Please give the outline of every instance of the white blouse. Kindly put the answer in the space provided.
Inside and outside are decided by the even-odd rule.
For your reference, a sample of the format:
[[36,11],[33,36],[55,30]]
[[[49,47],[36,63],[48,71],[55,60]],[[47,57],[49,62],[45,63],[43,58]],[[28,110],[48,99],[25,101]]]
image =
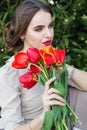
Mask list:
[[[12,130],[16,127],[31,121],[32,120],[38,116],[42,111],[42,105],[43,107],[42,100],[42,95],[44,91],[44,87],[37,83],[35,86],[30,89],[23,88],[23,87],[19,81],[18,79],[20,75],[24,74],[24,73],[29,71],[29,68],[23,69],[18,69],[12,68],[11,64],[13,60],[13,57],[11,57],[4,66],[0,68],[0,105],[2,109],[1,110],[1,116],[4,121],[4,130]],[[76,130],[80,130],[81,129],[77,129]]]
[[42,111],[42,105],[43,107],[42,100],[42,95],[44,91],[44,87],[37,83],[35,86],[30,89],[23,88],[23,87],[19,81],[18,79],[20,75],[30,70],[26,69],[18,69],[20,70],[11,67],[11,64],[13,60],[13,56],[12,58],[10,58],[4,66],[0,68],[0,106],[2,107],[1,112],[1,116],[6,123],[5,128],[5,130],[12,130],[16,127],[26,123],[32,120],[38,116]]

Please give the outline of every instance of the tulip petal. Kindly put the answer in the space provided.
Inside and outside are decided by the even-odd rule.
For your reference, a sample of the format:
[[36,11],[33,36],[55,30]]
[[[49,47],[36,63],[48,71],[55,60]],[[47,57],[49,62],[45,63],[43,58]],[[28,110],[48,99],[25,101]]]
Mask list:
[[37,72],[39,75],[40,71],[39,65],[36,64],[36,66],[32,64],[30,66],[30,70],[34,73],[36,74]]
[[36,74],[34,74],[30,71],[28,72],[27,73],[22,75],[22,76],[19,77],[19,81],[22,83],[25,88],[29,89],[33,87],[37,82],[36,83],[37,78],[38,77],[34,75]]
[[28,48],[27,52],[28,58],[29,56],[29,61],[33,63],[35,63],[39,62],[41,57],[40,56],[39,50],[36,48]]
[[12,63],[12,67],[19,69],[22,69],[27,67],[28,65],[29,60],[27,54],[23,52],[21,52],[15,55],[14,56],[14,61]]

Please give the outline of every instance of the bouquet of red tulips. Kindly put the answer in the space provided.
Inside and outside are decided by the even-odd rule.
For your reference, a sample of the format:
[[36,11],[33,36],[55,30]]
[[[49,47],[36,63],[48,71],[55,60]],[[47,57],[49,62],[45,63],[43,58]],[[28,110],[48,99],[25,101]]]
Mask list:
[[[43,85],[51,78],[55,76],[56,78],[56,79],[51,85],[51,87],[57,88],[60,93],[60,94],[65,100],[65,105],[63,106],[56,106],[58,105],[52,106],[52,109],[47,112],[46,112],[43,125],[43,130],[51,130],[52,126],[53,128],[54,126],[55,130],[68,130],[68,126],[67,124],[66,117],[73,125],[75,118],[79,121],[79,119],[77,115],[74,112],[69,105],[66,100],[67,99],[68,85],[68,74],[65,62],[65,50],[59,50],[53,47],[54,46],[49,46],[47,47],[39,50],[35,48],[28,48],[27,52],[26,53],[22,52],[18,53],[19,54],[14,55],[14,60],[12,64],[12,67],[19,69],[22,69],[28,67],[28,64],[31,64],[29,65],[30,69],[29,72],[28,72],[24,74],[19,77],[19,81],[22,83],[25,88],[29,89],[34,86],[37,82],[41,83]],[[60,67],[62,67],[61,71],[60,68]],[[49,123],[48,121],[49,119]]]

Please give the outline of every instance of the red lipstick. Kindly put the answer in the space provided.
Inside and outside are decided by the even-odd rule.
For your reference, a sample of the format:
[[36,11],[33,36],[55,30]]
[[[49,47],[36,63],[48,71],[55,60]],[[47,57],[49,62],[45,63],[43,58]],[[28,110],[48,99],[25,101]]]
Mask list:
[[42,43],[46,46],[52,45],[51,44],[51,40],[48,40]]

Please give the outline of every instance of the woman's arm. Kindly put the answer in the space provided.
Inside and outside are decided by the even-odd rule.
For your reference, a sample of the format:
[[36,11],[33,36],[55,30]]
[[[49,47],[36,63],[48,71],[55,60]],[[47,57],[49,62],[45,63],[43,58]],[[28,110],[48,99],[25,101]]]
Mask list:
[[43,122],[44,117],[44,113],[43,112],[40,116],[29,123],[19,126],[13,130],[41,130]]
[[50,110],[50,106],[54,105],[58,105],[63,106],[65,101],[64,100],[61,96],[58,95],[59,93],[60,92],[53,88],[50,88],[50,84],[57,78],[53,77],[55,78],[52,78],[46,82],[45,86],[45,90],[43,96],[42,95],[43,103],[43,111],[41,115],[37,118],[31,121],[31,122],[24,125],[19,126],[14,129],[15,130],[41,130],[43,123],[44,117],[46,112]]
[[82,89],[86,91],[87,91],[87,72],[82,70],[80,70],[71,66],[69,66],[67,67],[69,76],[71,76],[73,81]]

